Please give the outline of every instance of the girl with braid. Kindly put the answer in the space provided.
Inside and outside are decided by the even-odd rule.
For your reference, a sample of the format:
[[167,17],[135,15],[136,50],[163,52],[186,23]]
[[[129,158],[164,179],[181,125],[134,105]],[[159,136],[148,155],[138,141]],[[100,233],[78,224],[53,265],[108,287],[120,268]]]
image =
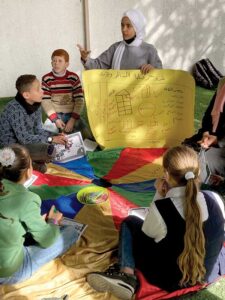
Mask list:
[[137,288],[137,278],[135,274],[136,268],[142,272],[148,282],[170,292],[182,288],[211,282],[221,275],[225,274],[225,253],[223,245],[224,239],[224,205],[219,195],[211,191],[199,191],[199,170],[198,157],[194,150],[185,146],[178,146],[168,150],[163,157],[164,178],[157,180],[155,185],[157,192],[146,216],[144,221],[135,216],[129,216],[123,221],[120,229],[119,252],[119,263],[111,267],[105,272],[88,273],[87,279],[90,285],[98,291],[107,291],[111,292],[121,299],[131,299]]
[[16,145],[11,147],[6,147],[0,150],[0,284],[14,284],[30,277],[42,266],[65,252],[78,238],[76,230],[73,226],[59,226],[63,215],[52,206],[52,207],[47,217],[40,214],[41,199],[38,195],[26,189],[23,184],[32,176],[32,166],[31,159],[26,149],[20,145]]

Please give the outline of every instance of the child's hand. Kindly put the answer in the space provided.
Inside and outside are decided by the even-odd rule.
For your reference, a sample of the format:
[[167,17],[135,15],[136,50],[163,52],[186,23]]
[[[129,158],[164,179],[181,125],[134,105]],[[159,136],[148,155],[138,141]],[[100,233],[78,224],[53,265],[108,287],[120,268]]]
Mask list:
[[53,143],[58,144],[66,145],[68,143],[68,139],[66,135],[63,133],[61,133],[57,135],[52,137],[53,140],[52,141]]
[[212,145],[217,144],[217,137],[213,135],[210,135],[209,132],[204,132],[201,140],[197,142],[201,145],[200,146],[206,149],[208,148]]
[[61,119],[57,119],[55,123],[55,124],[57,127],[58,128],[62,130],[65,128],[65,124]]
[[81,58],[84,62],[86,62],[89,55],[91,51],[89,50],[84,49],[81,45],[77,44],[77,46],[80,52]]
[[165,178],[160,178],[156,179],[156,180],[154,185],[156,189],[161,196],[165,197],[169,189],[168,183],[166,182]]
[[65,133],[69,133],[73,131],[76,121],[74,118],[70,118],[66,124],[64,130]]
[[53,205],[50,210],[48,216],[48,218],[53,220],[54,222],[54,224],[59,225],[63,218],[63,214],[56,209],[54,205]]

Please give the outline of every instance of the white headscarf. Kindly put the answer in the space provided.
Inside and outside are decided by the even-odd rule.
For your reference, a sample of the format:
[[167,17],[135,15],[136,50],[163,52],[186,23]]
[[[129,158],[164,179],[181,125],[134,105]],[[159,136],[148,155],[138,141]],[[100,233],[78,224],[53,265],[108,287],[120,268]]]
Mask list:
[[127,45],[125,41],[121,41],[116,50],[115,51],[112,63],[112,69],[120,69],[120,65],[123,53],[125,49],[125,44],[128,46],[136,46],[136,47],[140,46],[145,36],[145,32],[146,20],[144,16],[139,10],[135,9],[131,9],[125,12],[124,11],[123,17],[128,17],[132,24],[135,30],[136,36],[133,42]]

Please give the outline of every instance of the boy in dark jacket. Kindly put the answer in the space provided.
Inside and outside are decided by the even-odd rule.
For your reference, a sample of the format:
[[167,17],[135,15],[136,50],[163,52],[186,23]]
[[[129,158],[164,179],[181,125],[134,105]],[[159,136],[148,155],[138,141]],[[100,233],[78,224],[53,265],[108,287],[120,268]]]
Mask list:
[[17,143],[25,146],[29,151],[34,164],[34,168],[44,173],[46,170],[45,162],[49,162],[53,158],[55,153],[53,143],[58,144],[66,144],[67,140],[66,136],[63,134],[54,135],[50,132],[42,128],[42,117],[41,104],[43,93],[40,83],[35,75],[22,75],[17,79],[16,84],[17,94],[13,100],[9,102],[0,116],[0,147],[7,146]]

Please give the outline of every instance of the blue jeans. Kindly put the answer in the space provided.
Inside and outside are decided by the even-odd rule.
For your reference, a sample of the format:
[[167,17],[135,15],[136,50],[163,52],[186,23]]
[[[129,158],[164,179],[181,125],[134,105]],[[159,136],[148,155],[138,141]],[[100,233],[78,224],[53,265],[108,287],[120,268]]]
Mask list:
[[119,260],[119,264],[121,269],[125,267],[129,267],[130,268],[135,269],[135,259],[133,253],[133,248],[135,240],[135,236],[140,234],[138,233],[140,233],[143,222],[144,221],[139,218],[134,216],[129,216],[122,222],[120,230],[119,241],[119,250],[118,254]]
[[[82,119],[81,118],[77,120],[76,121],[75,125],[74,130],[73,132],[80,131],[86,127],[86,125]],[[59,118],[66,124],[68,122],[72,115],[72,113],[57,113],[58,118]]]
[[[91,132],[87,126],[87,125],[83,119],[81,118],[77,120],[76,121],[73,131],[71,133],[77,132],[80,131],[83,139],[89,138],[88,139],[94,140],[93,134]],[[72,115],[72,113],[57,113],[58,118],[59,118],[66,124],[68,122]],[[57,127],[56,130],[58,130]]]
[[62,226],[60,229],[60,235],[56,240],[54,244],[47,248],[42,248],[39,246],[35,245],[24,247],[24,259],[22,264],[18,271],[11,276],[6,278],[0,278],[0,284],[14,284],[25,280],[29,278],[40,268],[47,263],[51,261],[57,257],[61,255],[73,245],[77,241],[78,237],[76,230],[73,226]]

